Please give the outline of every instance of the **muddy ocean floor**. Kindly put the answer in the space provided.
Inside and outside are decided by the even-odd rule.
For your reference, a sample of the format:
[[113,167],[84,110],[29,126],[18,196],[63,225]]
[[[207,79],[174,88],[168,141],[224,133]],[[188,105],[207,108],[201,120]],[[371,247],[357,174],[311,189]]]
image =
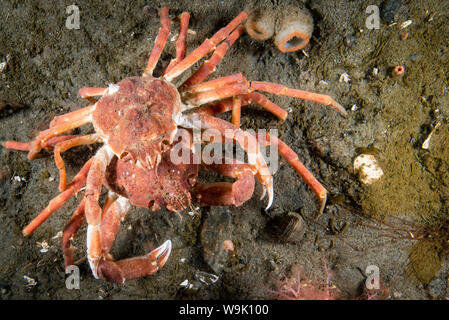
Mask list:
[[[106,86],[129,76],[141,74],[159,28],[158,9],[167,4],[173,19],[185,10],[191,14],[187,53],[245,9],[263,6],[267,11],[287,13],[289,5],[306,6],[312,13],[315,23],[313,38],[304,50],[287,54],[279,52],[270,40],[259,42],[245,34],[232,47],[211,78],[242,72],[248,79],[269,81],[295,88],[329,94],[346,108],[349,117],[344,118],[332,109],[310,102],[268,95],[273,101],[289,112],[288,119],[283,122],[254,105],[243,108],[242,128],[276,128],[304,163],[331,193],[323,215],[314,220],[318,207],[315,195],[294,170],[282,161],[274,179],[274,205],[267,213],[258,186],[252,199],[239,208],[197,208],[196,204],[179,216],[164,209],[156,212],[134,206],[123,221],[112,251],[115,258],[124,258],[145,253],[171,238],[173,251],[166,265],[157,274],[117,285],[94,279],[85,258],[85,224],[75,240],[75,257],[80,269],[80,288],[69,290],[66,286],[60,234],[82,197],[82,192],[70,200],[30,237],[24,237],[21,231],[58,193],[58,172],[51,153],[33,161],[27,160],[26,153],[0,149],[0,299],[272,299],[281,279],[298,275],[293,271],[301,266],[303,278],[312,280],[317,287],[325,285],[327,276],[341,299],[361,298],[368,266],[378,267],[381,280],[391,299],[445,299],[449,298],[447,261],[449,222],[448,216],[449,148],[448,100],[449,48],[448,1],[427,1],[259,1],[243,6],[241,1],[77,1],[80,11],[80,29],[66,29],[67,9],[74,1],[20,1],[4,0],[0,9],[0,140],[28,141],[46,127],[54,116],[76,110],[88,104],[76,94],[82,86]],[[302,214],[306,228],[304,238],[296,243],[283,243],[274,231],[274,222],[288,212]],[[385,174],[371,186],[362,184],[353,169],[354,158],[363,153],[373,154]],[[95,146],[75,148],[63,154],[71,178],[95,152]],[[174,56],[179,23],[174,19],[168,44],[156,69],[158,76]],[[369,30],[365,25],[368,5],[378,5],[381,13],[380,29]],[[233,240],[235,250],[228,257],[214,247],[214,234]],[[391,71],[397,65],[405,66],[403,78],[392,78]],[[78,134],[91,132],[93,128],[87,126],[73,131]],[[188,291],[180,286],[186,279],[195,287]],[[433,130],[428,149],[421,147]],[[408,19],[413,23],[401,29]],[[216,282],[212,276],[203,273],[219,275]],[[189,70],[177,83],[189,76]]]

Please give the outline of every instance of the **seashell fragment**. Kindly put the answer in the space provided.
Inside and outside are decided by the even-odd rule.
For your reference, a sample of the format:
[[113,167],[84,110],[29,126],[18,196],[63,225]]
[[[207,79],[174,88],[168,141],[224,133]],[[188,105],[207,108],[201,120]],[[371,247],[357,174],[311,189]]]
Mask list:
[[294,212],[288,212],[288,213],[276,218],[273,222],[273,230],[276,234],[279,239],[284,242],[298,243],[303,239],[306,229],[306,225],[304,219],[298,213]]

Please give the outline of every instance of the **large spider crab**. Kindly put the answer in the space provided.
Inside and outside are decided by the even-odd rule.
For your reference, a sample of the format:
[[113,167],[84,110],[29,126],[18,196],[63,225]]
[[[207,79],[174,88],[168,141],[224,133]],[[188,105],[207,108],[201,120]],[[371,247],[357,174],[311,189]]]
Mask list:
[[[48,205],[23,231],[26,236],[30,234],[85,185],[85,195],[63,232],[62,244],[66,266],[73,264],[73,249],[71,241],[86,218],[88,224],[87,235],[88,260],[94,276],[120,284],[126,280],[153,274],[166,263],[171,251],[171,240],[146,255],[122,260],[114,261],[109,252],[118,230],[121,221],[129,209],[131,204],[156,210],[162,205],[175,213],[191,204],[191,190],[201,205],[240,205],[252,196],[254,189],[254,174],[268,195],[268,209],[273,201],[272,177],[258,146],[277,142],[278,151],[296,170],[317,195],[320,200],[320,212],[325,206],[327,191],[302,164],[295,153],[280,140],[267,134],[263,136],[251,134],[240,129],[240,108],[254,101],[281,119],[285,119],[288,113],[263,96],[259,91],[305,99],[333,107],[346,116],[345,110],[329,96],[292,89],[273,83],[246,80],[241,73],[206,82],[203,82],[213,71],[228,49],[244,32],[242,24],[249,14],[244,11],[185,57],[189,15],[186,11],[180,15],[180,30],[176,45],[176,55],[159,79],[152,76],[153,71],[169,36],[171,22],[168,8],[164,7],[160,11],[161,25],[146,67],[141,77],[130,77],[106,88],[83,87],[78,93],[93,104],[73,112],[55,117],[47,130],[41,131],[33,141],[26,143],[8,141],[3,144],[5,148],[27,151],[29,160],[34,159],[43,148],[54,150],[54,158],[60,173],[60,194],[50,201]],[[234,160],[223,164],[201,165],[220,174],[236,178],[236,182],[196,183],[199,164],[188,163],[174,164],[169,155],[174,146],[193,155],[191,129],[217,129],[226,139],[231,139],[248,152],[249,146],[256,146],[255,163],[247,164]],[[73,147],[101,142],[105,143],[67,185],[65,167],[61,153]],[[211,57],[183,83],[177,87],[172,83],[174,79],[212,51]],[[96,133],[87,135],[60,135],[65,132],[92,122]],[[102,209],[98,201],[104,184],[110,190]],[[213,116],[232,109],[232,123]],[[101,97],[97,102],[94,97]]]

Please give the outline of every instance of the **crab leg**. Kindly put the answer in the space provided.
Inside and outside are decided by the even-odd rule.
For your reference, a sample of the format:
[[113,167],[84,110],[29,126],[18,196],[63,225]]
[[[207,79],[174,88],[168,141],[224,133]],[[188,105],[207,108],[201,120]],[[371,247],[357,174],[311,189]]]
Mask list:
[[67,189],[51,200],[46,208],[24,228],[23,233],[27,236],[31,235],[34,231],[56,211],[71,197],[77,193],[86,182],[86,178],[90,168],[92,162],[91,158],[83,167],[78,174],[74,177],[73,181],[69,184]]
[[257,92],[251,92],[249,95],[250,101],[253,101],[260,105],[264,108],[272,113],[276,116],[281,120],[285,120],[287,117],[288,113],[277,105],[271,101],[264,95]]
[[92,164],[87,177],[85,197],[85,214],[88,225],[87,234],[87,248],[88,260],[92,271],[95,277],[98,278],[97,269],[99,261],[102,255],[101,248],[100,227],[102,212],[101,208],[98,202],[101,192],[105,172],[107,165],[113,157],[113,153],[106,146],[101,147],[93,158]]
[[169,11],[168,7],[163,7],[160,12],[160,19],[161,27],[159,28],[158,35],[148,61],[147,66],[144,71],[144,75],[148,75],[151,76],[156,65],[164,48],[170,33],[170,26],[171,22],[169,18]]
[[312,189],[319,199],[319,216],[323,211],[326,203],[327,197],[327,191],[321,184],[313,175],[303,164],[299,159],[297,154],[287,145],[281,140],[266,133],[266,135],[257,134],[257,138],[259,143],[266,146],[273,143],[278,145],[278,150],[281,155],[297,172],[305,181]]
[[230,84],[229,85],[217,86],[217,88],[208,91],[204,91],[198,92],[192,91],[186,94],[186,99],[187,103],[198,106],[226,98],[232,97],[238,95],[244,95],[249,93],[248,87],[246,83],[242,82]]
[[7,141],[1,144],[6,148],[24,151],[28,151],[28,159],[33,160],[42,148],[49,148],[58,142],[71,139],[76,136],[69,136],[55,137],[64,132],[83,125],[91,121],[91,114],[95,109],[95,105],[92,105],[85,108],[63,115],[55,117],[50,124],[50,128],[39,133],[34,140],[24,143],[23,142]]
[[163,76],[164,79],[171,81],[189,68],[195,63],[202,58],[207,54],[213,50],[214,50],[216,45],[228,37],[228,35],[244,21],[247,17],[249,13],[243,11],[235,18],[225,27],[221,29],[216,33],[210,39],[206,39],[201,45],[194,50],[184,59]]
[[183,12],[179,18],[180,18],[180,28],[178,37],[176,43],[176,58],[172,60],[167,68],[164,73],[166,73],[170,70],[178,63],[182,60],[184,59],[186,50],[186,40],[190,15],[188,12]]
[[82,145],[86,145],[101,142],[102,140],[98,134],[92,134],[90,135],[80,136],[72,138],[73,139],[63,141],[56,144],[54,148],[54,156],[56,164],[59,170],[60,176],[59,190],[62,192],[66,189],[66,173],[65,164],[61,156],[61,153],[66,151],[71,148]]
[[[226,112],[232,110],[233,106],[233,99],[232,97],[230,98],[224,99],[218,102],[200,107],[194,111],[195,113],[200,114],[212,116]],[[242,98],[241,105],[242,107],[250,104],[251,102],[248,95],[243,95]]]
[[202,114],[192,114],[181,116],[177,121],[179,126],[196,129],[216,129],[228,140],[235,141],[247,152],[249,156],[255,157],[255,163],[250,164],[256,169],[256,176],[265,189],[268,193],[268,205],[266,209],[267,210],[271,207],[273,199],[273,179],[266,163],[261,153],[260,152],[259,145],[256,138],[251,134],[242,130],[231,123],[221,119]]
[[233,158],[232,162],[226,160],[224,164],[201,165],[207,169],[212,170],[220,174],[237,179],[235,182],[231,183],[227,182],[205,183],[197,183],[195,186],[197,197],[201,205],[218,206],[226,206],[231,205],[240,206],[252,197],[254,190],[254,172],[250,165],[239,162]]
[[85,203],[84,199],[83,199],[72,216],[70,221],[63,230],[63,234],[61,242],[62,249],[64,254],[65,268],[69,266],[74,264],[73,259],[74,247],[73,249],[72,241],[84,221],[85,217]]
[[[4,148],[22,151],[29,151],[31,147],[33,141],[29,142],[27,142],[6,141],[2,144]],[[75,138],[75,137],[79,137],[79,135],[70,135],[66,136],[60,136],[51,138],[45,142],[42,146],[42,147],[46,149],[50,149],[54,147],[57,143]]]
[[113,200],[108,207],[104,206],[103,213],[101,224],[101,248],[103,253],[109,253],[110,249],[111,248],[119,229],[120,223],[124,218],[129,210],[130,206],[129,200],[123,197],[118,196],[117,199]]
[[84,99],[86,99],[98,96],[103,96],[105,93],[107,89],[108,88],[90,87],[82,87],[78,92],[80,96]]
[[241,96],[234,96],[233,98],[232,117],[232,122],[236,127],[240,127],[241,110],[242,98]]
[[[189,97],[197,98],[197,94],[201,92],[213,92],[217,88],[234,84],[243,83],[247,84],[245,77],[240,73],[232,75],[190,86],[184,89],[183,95],[188,99]],[[287,116],[287,112],[271,101],[265,96],[257,92],[252,92],[241,96],[242,98],[241,106],[247,105],[253,102],[253,101],[260,105],[267,110],[275,115],[281,120],[285,120]],[[211,115],[228,111],[232,109],[234,104],[233,97],[225,99],[215,104],[206,106],[195,111],[198,113],[205,113]],[[199,103],[194,100],[193,102],[196,106]]]
[[[280,107],[271,101],[266,97],[264,95],[257,92],[253,92],[242,96],[241,106],[245,106],[255,102],[261,106],[265,109],[273,114],[281,120],[286,120],[288,113]],[[201,107],[194,112],[201,114],[214,115],[226,112],[233,109],[233,98],[227,98],[216,103]]]
[[217,65],[223,58],[229,49],[239,37],[243,34],[244,30],[243,26],[239,25],[225,40],[225,41],[218,46],[212,55],[209,60],[204,61],[201,67],[194,73],[180,86],[181,88],[190,86],[201,82],[214,72]]
[[319,94],[301,90],[296,89],[292,89],[282,85],[268,82],[256,81],[250,81],[250,91],[258,90],[274,94],[292,97],[302,99],[319,103],[325,105],[329,106],[335,109],[344,116],[346,117],[347,113],[345,109],[337,102],[327,95]]
[[92,114],[96,107],[95,104],[93,104],[88,106],[69,113],[54,117],[49,126],[51,128],[63,125],[68,123],[69,122],[75,121],[79,119],[83,119],[88,117]]
[[30,148],[28,155],[28,159],[33,160],[45,144],[47,140],[62,133],[67,131],[81,126],[90,122],[90,118],[86,117],[86,118],[76,121],[62,125],[51,127],[51,128],[41,132],[32,142]]
[[124,283],[125,280],[137,278],[155,273],[166,263],[171,251],[171,240],[166,241],[163,245],[146,255],[117,261],[113,261],[109,254],[110,249],[116,237],[120,224],[130,207],[129,200],[123,197],[119,196],[109,207],[104,214],[101,224],[101,248],[103,257],[99,262],[97,272],[99,276],[105,280],[117,283]]
[[[72,242],[77,232],[81,226],[85,219],[85,199],[83,199],[74,213],[70,221],[64,229],[61,243],[64,255],[65,266],[66,268],[71,265],[73,265],[73,251],[74,253]],[[109,192],[105,202],[103,211],[107,212],[110,205],[116,200],[115,193]]]
[[40,132],[36,138],[31,142],[28,155],[28,159],[33,160],[39,152],[50,138],[60,135],[62,133],[89,123],[91,120],[91,113],[95,110],[95,105],[90,106],[62,116],[56,117],[53,120],[50,124],[50,128],[46,130]]
[[238,73],[227,76],[201,83],[192,85],[188,87],[183,88],[182,91],[186,96],[190,93],[196,94],[194,93],[205,92],[210,91],[216,89],[217,87],[221,87],[245,81],[245,77],[240,73]]
[[[102,210],[98,202],[101,192],[103,179],[107,165],[113,157],[113,153],[106,146],[99,149],[93,160],[92,165],[87,178],[85,198],[85,213],[88,224],[87,235],[88,259],[93,274],[96,278],[100,277],[106,280],[118,283],[122,283],[127,279],[131,279],[151,274],[155,272],[165,264],[171,252],[171,244],[170,240],[166,241],[163,245],[144,256],[116,261],[110,261],[107,249],[109,249],[112,242],[118,229],[121,218],[126,214],[130,207],[129,200],[121,196],[107,207],[107,212],[102,216]],[[105,241],[103,245],[103,238]]]
[[239,95],[251,93],[256,90],[268,92],[273,94],[293,97],[315,102],[330,106],[346,117],[347,113],[343,107],[329,96],[296,89],[292,89],[275,83],[255,81],[246,81],[230,84],[225,80],[221,81],[214,81],[215,88],[211,89],[208,91],[199,91],[194,88],[189,90],[188,102],[194,105],[200,105],[204,104],[236,95]]

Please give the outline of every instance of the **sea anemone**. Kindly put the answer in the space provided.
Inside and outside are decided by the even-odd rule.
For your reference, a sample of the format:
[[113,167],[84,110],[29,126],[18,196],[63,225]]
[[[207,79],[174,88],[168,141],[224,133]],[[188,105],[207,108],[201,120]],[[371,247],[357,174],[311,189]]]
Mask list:
[[253,38],[259,40],[266,40],[272,37],[274,33],[275,22],[275,18],[273,16],[266,12],[265,13],[260,10],[254,10],[248,18],[245,24],[246,32]]
[[246,31],[251,37],[257,40],[266,40],[272,38],[277,48],[282,52],[290,52],[302,49],[307,45],[312,35],[313,29],[313,18],[307,9],[296,4],[286,4],[279,8],[261,8],[253,9],[245,24]]
[[394,78],[399,78],[403,76],[405,71],[405,70],[404,66],[400,65],[393,67],[393,69],[392,74]]

